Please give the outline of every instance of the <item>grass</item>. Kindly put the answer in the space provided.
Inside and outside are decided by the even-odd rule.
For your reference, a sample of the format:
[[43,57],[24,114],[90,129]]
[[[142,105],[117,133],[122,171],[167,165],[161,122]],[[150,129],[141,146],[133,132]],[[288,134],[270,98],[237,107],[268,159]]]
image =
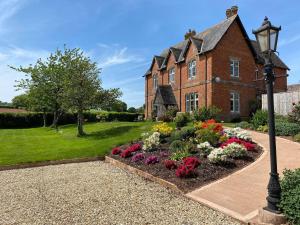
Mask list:
[[66,159],[93,157],[98,156],[103,156],[110,151],[112,147],[119,145],[124,144],[140,137],[141,133],[149,130],[154,123],[149,122],[107,122],[103,123],[94,123],[86,124],[84,128],[87,135],[81,138],[76,137],[76,125],[71,125],[61,126],[58,132],[54,131],[53,129],[47,128],[17,129],[0,129],[0,165],[11,165],[24,163]]

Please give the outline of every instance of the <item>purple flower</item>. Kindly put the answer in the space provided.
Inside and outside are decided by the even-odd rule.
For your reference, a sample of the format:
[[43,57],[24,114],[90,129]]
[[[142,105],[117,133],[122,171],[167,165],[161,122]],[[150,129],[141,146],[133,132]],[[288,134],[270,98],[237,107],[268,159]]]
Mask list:
[[143,153],[137,153],[139,154],[135,154],[132,158],[132,162],[135,162],[143,160],[145,157]]
[[149,165],[150,164],[154,164],[159,162],[159,160],[157,156],[151,155],[153,156],[149,156],[147,159],[146,157],[145,164]]
[[162,151],[161,153],[160,151],[160,156],[163,157],[168,157],[169,155],[169,153],[164,151]]

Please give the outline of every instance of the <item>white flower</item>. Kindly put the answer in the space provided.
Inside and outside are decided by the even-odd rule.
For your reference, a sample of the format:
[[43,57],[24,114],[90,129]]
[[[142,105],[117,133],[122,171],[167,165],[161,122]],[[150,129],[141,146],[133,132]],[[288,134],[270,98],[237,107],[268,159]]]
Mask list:
[[209,161],[213,162],[214,163],[223,162],[227,160],[227,156],[223,149],[221,148],[216,148],[211,151],[211,152],[208,156]]
[[251,141],[252,139],[248,131],[244,130],[239,127],[235,127],[237,128],[228,128],[224,129],[224,131],[227,136],[227,137],[231,138],[232,137],[236,137],[247,141]]
[[237,143],[232,143],[230,144],[229,144],[223,148],[223,150],[227,156],[235,158],[237,158],[245,156],[247,153],[247,149],[244,147],[245,146]]
[[144,143],[142,149],[145,151],[150,150],[159,145],[160,141],[160,133],[158,132],[154,132],[154,133],[149,136],[148,135],[150,134],[144,135],[143,134],[144,139]]

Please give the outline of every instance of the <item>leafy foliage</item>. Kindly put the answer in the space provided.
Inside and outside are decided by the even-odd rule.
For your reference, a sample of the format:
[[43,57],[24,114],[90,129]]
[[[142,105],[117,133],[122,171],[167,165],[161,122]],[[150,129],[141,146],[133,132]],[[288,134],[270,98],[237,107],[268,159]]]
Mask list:
[[285,215],[291,223],[296,225],[300,223],[300,172],[300,168],[293,170],[284,170],[283,174],[284,176],[282,180],[281,181],[281,187],[282,191],[281,196],[281,200],[279,206],[282,210]]
[[189,115],[186,113],[181,113],[177,115],[175,119],[175,125],[178,129],[179,128],[186,126],[189,120]]
[[281,136],[293,136],[299,133],[300,131],[300,125],[296,123],[282,122],[278,122],[280,123],[275,123],[275,129],[276,135]]
[[185,143],[183,141],[179,140],[174,140],[170,145],[170,147],[169,147],[172,152],[175,152],[182,151],[184,148]]
[[255,114],[253,116],[251,122],[253,125],[256,130],[259,126],[263,126],[268,124],[268,112],[264,110],[257,110]]
[[189,152],[185,151],[179,151],[172,153],[172,154],[170,158],[172,160],[179,161],[186,157],[190,156],[191,154]]
[[221,112],[221,109],[215,106],[210,106],[208,107],[200,107],[198,111],[194,111],[193,118],[194,116],[194,120],[199,121],[204,121],[212,119],[216,119],[217,115]]
[[300,142],[300,133],[299,133],[295,135],[294,138],[295,141]]

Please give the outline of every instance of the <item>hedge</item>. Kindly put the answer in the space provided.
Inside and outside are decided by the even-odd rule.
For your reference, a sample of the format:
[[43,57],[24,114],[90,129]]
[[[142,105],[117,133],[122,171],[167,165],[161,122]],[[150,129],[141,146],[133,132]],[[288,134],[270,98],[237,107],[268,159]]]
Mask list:
[[281,189],[282,187],[281,200],[279,206],[282,210],[284,214],[288,219],[291,223],[291,224],[298,225],[300,224],[300,168],[293,170],[284,170],[283,173],[284,177],[281,181]]
[[[43,113],[35,113],[32,112],[28,113],[0,113],[0,128],[27,128],[38,127],[43,126]],[[127,121],[129,122],[136,121],[141,114],[136,113],[118,112],[96,112],[98,113],[84,112],[84,118],[86,122],[109,121]],[[60,118],[58,124],[60,125],[73,124],[77,122],[77,115],[74,113],[64,113]],[[53,118],[53,113],[46,113],[47,122],[47,126],[51,125]]]

